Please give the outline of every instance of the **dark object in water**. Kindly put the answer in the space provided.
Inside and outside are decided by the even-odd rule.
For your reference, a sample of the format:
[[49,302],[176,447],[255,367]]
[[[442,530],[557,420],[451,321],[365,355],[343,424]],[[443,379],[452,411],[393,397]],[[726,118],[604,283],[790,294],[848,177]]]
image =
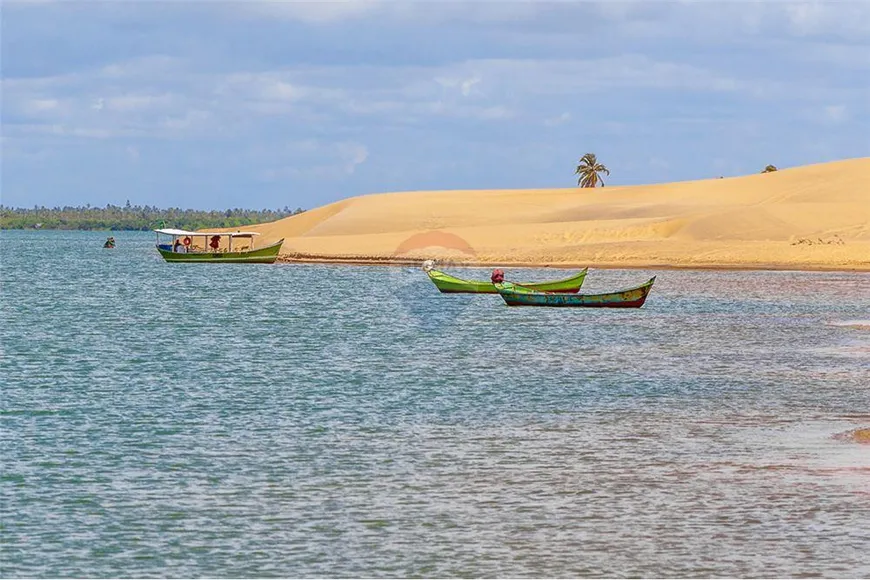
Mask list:
[[103,246],[103,248],[107,248],[110,249],[115,248],[115,241],[114,237],[109,237],[106,241]]

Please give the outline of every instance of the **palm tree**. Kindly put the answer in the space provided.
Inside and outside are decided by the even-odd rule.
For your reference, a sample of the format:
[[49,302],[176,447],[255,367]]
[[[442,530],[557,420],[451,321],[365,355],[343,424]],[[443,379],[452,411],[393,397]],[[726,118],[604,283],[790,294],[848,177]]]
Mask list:
[[609,176],[611,172],[602,164],[598,163],[596,155],[592,153],[587,153],[581,159],[574,173],[579,176],[578,181],[578,186],[585,188],[595,188],[600,181],[602,187],[604,186],[604,182],[599,173],[605,173]]
[[774,172],[778,170],[776,166],[772,165],[767,165],[762,172],[763,173],[767,173]]

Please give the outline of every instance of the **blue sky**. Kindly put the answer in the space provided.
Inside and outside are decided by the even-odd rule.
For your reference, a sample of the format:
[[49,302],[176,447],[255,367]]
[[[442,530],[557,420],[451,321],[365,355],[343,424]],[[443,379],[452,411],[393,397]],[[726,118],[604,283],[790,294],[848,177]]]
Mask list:
[[309,3],[285,2],[5,0],[2,6],[2,204],[15,206],[124,203],[197,208],[313,206],[365,193],[430,189],[570,187],[577,158],[592,151],[612,170],[607,184],[641,184],[753,173],[770,163],[783,167],[870,155],[870,2],[392,2],[358,1]]

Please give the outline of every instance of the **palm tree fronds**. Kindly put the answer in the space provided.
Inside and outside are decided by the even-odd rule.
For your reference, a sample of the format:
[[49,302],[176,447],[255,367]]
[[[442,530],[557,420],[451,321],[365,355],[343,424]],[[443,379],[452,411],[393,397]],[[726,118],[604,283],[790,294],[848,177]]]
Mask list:
[[609,176],[610,172],[605,166],[597,161],[597,156],[593,153],[586,153],[580,159],[574,173],[579,176],[578,181],[578,186],[585,188],[595,188],[600,182],[603,187],[604,182],[599,173],[605,173]]

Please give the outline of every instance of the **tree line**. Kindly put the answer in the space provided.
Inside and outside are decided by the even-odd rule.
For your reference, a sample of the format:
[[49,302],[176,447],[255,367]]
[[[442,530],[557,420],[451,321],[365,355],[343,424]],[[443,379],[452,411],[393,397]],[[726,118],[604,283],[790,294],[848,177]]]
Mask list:
[[269,209],[255,210],[238,208],[223,210],[201,210],[131,205],[129,201],[123,206],[108,204],[104,207],[80,206],[17,208],[0,205],[0,229],[106,230],[133,230],[146,231],[162,227],[192,230],[211,228],[229,228],[273,221],[304,212],[301,208],[293,210],[286,206],[282,209],[274,210]]

